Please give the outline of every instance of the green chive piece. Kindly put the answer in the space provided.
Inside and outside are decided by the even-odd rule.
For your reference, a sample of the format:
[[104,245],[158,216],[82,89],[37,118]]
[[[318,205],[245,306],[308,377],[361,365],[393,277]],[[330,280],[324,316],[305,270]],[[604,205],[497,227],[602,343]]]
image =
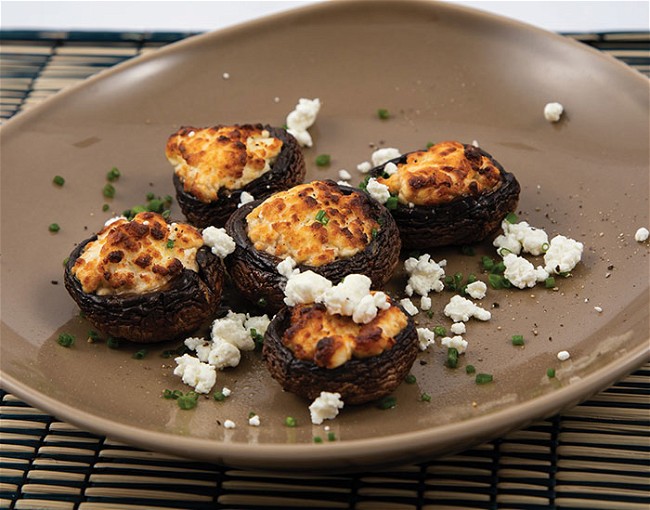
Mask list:
[[172,239],[168,239],[167,244],[166,242],[166,247],[169,249],[173,249],[175,244],[175,241]]
[[165,195],[163,198],[164,203],[170,206],[173,201],[173,199],[171,195]]
[[135,359],[141,360],[142,359],[146,356],[147,352],[147,351],[145,348],[134,353],[132,357]]
[[367,185],[371,176],[367,174],[363,181],[362,180],[358,186],[358,188],[365,191],[367,189]]
[[397,403],[396,397],[392,396],[386,396],[378,401],[377,406],[379,409],[383,410],[387,410],[396,407]]
[[195,408],[198,402],[199,395],[196,392],[190,391],[185,394],[178,397],[177,402],[179,407],[184,410],[189,410]]
[[53,183],[58,186],[60,187],[64,185],[65,181],[65,180],[62,176],[58,175],[56,175],[53,179]]
[[321,154],[316,157],[315,161],[316,165],[321,167],[329,165],[331,161],[331,156],[328,154]]
[[297,425],[297,421],[294,417],[290,416],[287,416],[284,422],[285,426],[292,428],[295,428]]
[[443,326],[435,326],[433,329],[435,335],[438,336],[442,336],[442,337],[446,336],[447,332],[445,327]]
[[408,374],[404,380],[406,384],[415,384],[417,380],[415,375],[411,374]]
[[267,305],[267,301],[266,299],[262,297],[263,298],[259,298],[257,302],[257,306],[261,308],[265,308]]
[[108,348],[114,349],[118,349],[120,345],[119,340],[113,337],[108,337],[107,342],[106,341]]
[[164,209],[164,204],[162,200],[160,199],[153,199],[148,202],[147,207],[146,207],[148,211],[153,212],[161,213]]
[[66,259],[65,257],[62,263],[65,267],[68,263],[70,259],[70,257],[66,257]]
[[104,205],[103,203],[102,210],[103,212],[107,212],[108,211],[110,207],[109,204],[105,203]]
[[435,145],[435,143],[433,142],[429,142],[426,144],[426,148],[428,149]]
[[99,339],[100,337],[99,333],[95,330],[89,330],[88,333],[88,338],[93,340],[94,341]]
[[329,431],[327,435],[328,441],[333,442],[331,441],[336,441],[336,435],[333,431]]
[[433,318],[434,314],[434,313],[431,309],[426,311],[426,314],[429,319]]
[[323,441],[322,437],[318,436],[314,436],[316,437],[313,437],[313,442],[316,443],[323,443]]
[[472,365],[467,365],[465,368],[467,374],[474,374],[476,371],[475,367]]
[[258,414],[253,411],[250,411],[248,415],[248,419],[250,419],[257,415]]
[[518,220],[518,216],[513,212],[509,212],[505,218],[505,219],[507,222],[513,224],[517,222]]
[[60,227],[58,223],[53,223],[48,226],[48,230],[53,233],[59,232],[60,231]]
[[216,401],[222,402],[223,401],[227,398],[223,393],[222,391],[216,391],[213,395],[213,399]]
[[74,335],[67,333],[63,333],[58,336],[57,343],[63,347],[69,348],[70,347],[74,344],[75,340],[75,339]]
[[169,219],[171,216],[171,210],[167,209],[166,209],[162,211],[161,215],[162,215],[164,219]]
[[556,287],[556,281],[554,277],[548,277],[547,279],[546,277],[544,284],[545,284],[545,288],[550,289],[552,289]]
[[512,345],[515,346],[521,346],[525,344],[523,335],[513,335],[512,338]]
[[115,167],[114,167],[107,173],[106,177],[108,181],[113,182],[119,178],[121,174],[119,170]]
[[172,390],[168,389],[164,389],[162,394],[163,398],[167,399],[171,399],[173,398],[173,394]]
[[476,384],[485,384],[489,383],[493,381],[493,377],[491,374],[483,373],[479,373],[478,375],[477,373],[475,380]]
[[551,378],[555,378],[556,374],[556,372],[554,368],[548,368],[546,372],[547,376],[547,377]]
[[503,274],[505,270],[505,264],[501,261],[494,265],[490,271],[491,274]]
[[482,266],[485,270],[489,271],[494,267],[495,263],[493,259],[491,257],[487,256],[483,256],[481,260]]
[[378,233],[378,229],[374,228],[371,231],[371,235],[372,239],[375,239],[377,237]]
[[385,207],[390,210],[394,210],[397,209],[398,205],[398,198],[395,196],[390,196],[387,200],[385,204]]
[[324,225],[328,225],[329,219],[325,211],[323,210],[319,210],[316,215],[315,218],[316,221]]
[[384,108],[379,108],[377,111],[377,115],[379,119],[384,120],[386,120],[390,118],[390,114],[388,110]]
[[431,400],[431,395],[425,392],[420,395],[420,400],[424,402],[430,402]]
[[115,188],[112,184],[108,183],[103,187],[103,188],[102,192],[104,197],[108,198],[112,198],[114,197],[116,192]]
[[458,358],[459,354],[457,349],[453,347],[449,347],[447,353],[447,358],[446,365],[450,368],[457,368],[458,362]]
[[496,274],[490,274],[488,277],[488,281],[490,285],[493,289],[501,289],[506,288],[506,280],[502,275]]
[[262,347],[264,340],[264,336],[258,332],[255,328],[251,328],[250,331],[251,338],[253,339],[257,347]]
[[146,200],[149,201],[154,199],[155,198],[155,194],[152,192],[148,192],[146,195]]

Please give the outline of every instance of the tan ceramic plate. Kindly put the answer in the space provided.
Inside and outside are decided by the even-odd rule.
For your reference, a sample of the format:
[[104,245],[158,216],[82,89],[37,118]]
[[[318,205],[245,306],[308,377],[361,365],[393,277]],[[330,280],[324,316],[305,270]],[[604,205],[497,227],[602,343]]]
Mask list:
[[[356,469],[382,464],[423,460],[485,440],[581,401],[637,367],[648,358],[648,246],[632,239],[637,227],[648,224],[648,80],[610,58],[564,38],[526,26],[444,4],[343,2],[319,5],[217,33],[197,37],[117,67],[8,122],[2,132],[2,386],[32,404],[80,427],[142,447],[236,466],[273,468]],[[111,350],[104,343],[88,344],[84,339],[88,328],[62,285],[62,261],[77,243],[98,229],[110,214],[101,211],[106,170],[116,165],[122,172],[111,208],[117,212],[143,201],[145,193],[172,194],[171,169],[163,154],[165,139],[180,126],[259,121],[280,125],[300,97],[320,98],[324,106],[312,132],[316,145],[305,152],[309,179],[335,176],[344,167],[357,177],[356,164],[369,158],[373,144],[414,150],[445,139],[475,140],[517,176],[522,186],[519,215],[536,226],[572,237],[586,244],[584,258],[571,278],[559,280],[559,290],[491,291],[483,302],[494,314],[489,323],[470,323],[466,337],[471,347],[456,371],[443,367],[444,351],[438,347],[420,356],[413,369],[417,384],[404,384],[396,391],[397,407],[386,412],[371,406],[347,408],[329,425],[339,441],[314,445],[312,436],[326,436],[323,426],[311,426],[306,402],[282,391],[266,372],[257,353],[248,353],[240,367],[219,374],[218,387],[229,386],[234,393],[226,402],[202,401],[194,411],[183,411],[160,395],[163,389],[183,387],[160,353],[174,345],[155,346],[143,360],[131,359],[137,346]],[[448,272],[479,272],[479,256],[494,252],[487,242],[472,256],[461,256],[456,249],[436,251],[432,257],[448,259]],[[450,324],[440,312],[452,294],[433,295],[435,318],[419,317],[421,324]],[[549,124],[541,112],[548,101],[563,102],[567,112],[560,123]],[[493,384],[478,386],[463,367],[469,363],[494,376]],[[55,340],[61,331],[75,332],[79,340],[71,350],[60,347]],[[313,159],[323,152],[333,156],[330,168],[317,168]],[[262,416],[261,428],[246,425],[250,410]],[[522,333],[527,341],[524,348],[512,347],[510,337]],[[561,364],[555,357],[559,350],[569,350],[572,359]],[[67,178],[63,189],[51,185],[55,173]],[[287,414],[298,418],[297,429],[282,425]],[[63,230],[52,236],[46,226],[57,221]],[[376,109],[387,108],[393,117],[381,121]],[[238,423],[231,431],[221,425],[226,418]],[[429,404],[418,400],[422,391],[433,396]],[[395,275],[394,285],[403,289],[404,275]],[[557,369],[557,378],[548,380],[546,369]]]

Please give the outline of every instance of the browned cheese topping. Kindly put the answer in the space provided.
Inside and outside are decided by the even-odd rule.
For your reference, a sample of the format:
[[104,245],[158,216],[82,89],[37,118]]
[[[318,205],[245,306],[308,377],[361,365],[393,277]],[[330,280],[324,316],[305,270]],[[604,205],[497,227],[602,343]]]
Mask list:
[[320,181],[296,186],[289,190],[275,194],[251,211],[247,217],[248,236],[255,249],[284,259],[290,256],[298,263],[318,267],[338,259],[347,258],[365,249],[372,239],[373,231],[378,231],[380,227],[375,218],[371,217],[372,213],[366,197],[356,193],[345,195],[335,183]]
[[184,127],[169,137],[166,147],[166,155],[183,185],[185,191],[201,201],[206,203],[217,200],[220,189],[233,190],[239,189],[251,182],[270,170],[282,148],[282,141],[269,135],[268,131],[249,125],[201,128]]
[[356,324],[351,317],[328,313],[324,305],[320,304],[296,305],[291,312],[291,325],[286,331],[282,339],[285,346],[292,351],[297,359],[314,362],[318,366],[324,368],[336,368],[352,358],[366,358],[379,355],[392,348],[395,343],[395,337],[407,326],[408,318],[398,307],[393,305],[385,310],[379,310],[377,316],[369,324]]
[[185,268],[197,272],[196,252],[203,244],[202,236],[195,228],[187,224],[173,223],[170,226],[160,214],[149,212],[144,212],[136,215],[131,222],[122,217],[110,223],[99,232],[96,240],[88,243],[72,268],[72,272],[81,283],[83,291],[100,295],[150,292],[162,287]]
[[388,186],[391,194],[398,196],[398,200],[404,204],[410,203],[422,206],[432,206],[450,202],[464,196],[476,196],[496,188],[501,182],[500,171],[488,158],[472,147],[467,148],[459,142],[449,141],[433,145],[428,150],[415,152],[408,155],[406,163],[397,165],[397,172],[387,178],[378,178],[377,181]]

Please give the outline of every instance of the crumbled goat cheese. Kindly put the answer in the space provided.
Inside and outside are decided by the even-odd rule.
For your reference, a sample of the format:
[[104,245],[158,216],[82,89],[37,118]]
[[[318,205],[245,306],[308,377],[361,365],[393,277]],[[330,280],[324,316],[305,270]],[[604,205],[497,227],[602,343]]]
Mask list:
[[451,332],[455,334],[456,335],[461,335],[466,333],[466,326],[464,322],[455,322],[450,328]]
[[349,181],[352,177],[352,176],[347,170],[343,169],[340,169],[338,173],[340,179],[342,180]]
[[223,259],[228,255],[235,251],[236,245],[234,241],[226,232],[225,228],[218,228],[211,226],[203,230],[202,235],[204,244],[211,248],[212,253]]
[[363,162],[357,165],[356,169],[362,173],[368,173],[372,168],[372,164],[368,161],[363,161]]
[[335,182],[338,184],[336,185],[343,186],[351,186],[350,182],[348,181],[339,180]]
[[466,286],[466,291],[469,296],[475,299],[482,299],[486,296],[487,290],[487,286],[484,282],[480,281],[476,281],[471,283]]
[[240,203],[238,204],[238,208],[246,204],[255,200],[254,196],[251,194],[245,191],[243,191],[240,196]]
[[430,346],[435,344],[435,333],[431,329],[422,327],[416,329],[418,337],[420,350],[424,351]]
[[221,392],[225,397],[229,397],[232,393],[232,389],[231,391],[228,387],[223,387]]
[[420,302],[420,309],[424,311],[427,311],[431,309],[432,305],[432,301],[430,297],[426,296],[422,296]]
[[177,365],[172,374],[181,376],[183,383],[193,387],[197,393],[208,393],[212,388],[216,381],[216,374],[215,367],[202,362],[197,358],[185,353],[183,356],[175,358]]
[[598,313],[602,313],[603,312],[603,308],[599,306],[594,306],[594,310]]
[[221,341],[229,343],[241,350],[255,350],[255,343],[250,334],[250,332],[244,325],[246,318],[246,314],[239,314],[229,311],[225,317],[219,319],[215,319],[212,325],[211,334],[213,342],[217,343]]
[[543,254],[548,247],[548,235],[543,229],[539,229],[531,226],[525,221],[517,223],[511,223],[504,219],[501,226],[504,234],[497,237],[493,242],[494,246],[500,248],[499,252],[503,257],[509,252],[516,254],[520,254],[521,250],[536,256]]
[[468,342],[459,335],[457,335],[453,337],[444,337],[441,341],[441,345],[448,348],[456,348],[459,354],[465,353],[468,345]]
[[365,295],[355,308],[352,317],[354,322],[360,324],[367,324],[373,320],[377,315],[379,309],[385,309],[391,307],[386,294],[382,292],[376,292],[378,293]]
[[250,426],[259,427],[261,423],[260,417],[258,415],[254,415],[249,418],[248,422]]
[[265,314],[261,316],[251,316],[250,314],[246,314],[246,318],[244,322],[244,328],[250,332],[253,328],[259,335],[264,335],[270,323],[270,318]]
[[650,232],[647,228],[643,227],[640,227],[636,232],[634,237],[635,241],[639,242],[643,242],[647,241],[650,236]]
[[372,165],[375,167],[379,166],[393,159],[397,158],[401,156],[401,154],[399,150],[395,148],[381,148],[373,152],[371,156]]
[[386,294],[382,292],[378,292],[374,294],[370,294],[371,280],[367,276],[359,274],[349,274],[339,284],[328,289],[325,293],[322,301],[325,305],[329,314],[338,314],[352,317],[354,322],[366,324],[373,320],[376,316],[379,309],[386,309],[390,307]]
[[498,236],[494,239],[493,244],[497,249],[497,253],[502,256],[504,256],[509,253],[519,255],[521,252],[521,244],[515,237],[510,235],[503,234]]
[[557,356],[558,360],[563,361],[565,361],[569,359],[570,357],[570,353],[567,351],[561,351],[557,353]]
[[544,270],[541,266],[536,269],[533,264],[524,258],[513,254],[509,254],[504,257],[503,262],[505,266],[504,277],[514,286],[521,289],[528,287],[534,287],[538,281],[544,281],[548,276],[548,272]]
[[390,192],[388,186],[384,184],[380,183],[374,178],[370,178],[367,183],[366,190],[371,197],[381,204],[385,204],[390,197]]
[[293,306],[300,304],[322,302],[326,291],[332,287],[332,282],[320,275],[310,270],[305,272],[294,274],[289,277],[284,291],[285,295],[284,301],[286,305]]
[[444,267],[446,266],[446,260],[442,260],[438,263],[432,260],[428,254],[423,254],[418,258],[410,257],[404,262],[404,267],[409,276],[405,291],[407,295],[412,296],[414,292],[422,296],[428,295],[430,291],[441,292],[444,288],[443,280],[445,275]]
[[325,419],[334,419],[338,414],[340,409],[344,408],[344,402],[340,399],[341,395],[338,393],[327,392],[323,391],[312,403],[309,407],[312,423],[317,425],[322,424]]
[[215,340],[208,354],[207,362],[211,365],[220,370],[229,367],[234,367],[238,366],[241,359],[241,353],[238,347],[228,342],[221,340]]
[[417,315],[419,311],[418,310],[417,308],[409,298],[405,298],[400,300],[400,304],[409,315],[413,316]]
[[223,79],[227,80],[228,79],[230,78],[230,74],[228,72],[224,72],[222,75]]
[[301,98],[293,111],[288,114],[286,121],[288,132],[293,135],[301,146],[311,147],[313,143],[312,138],[307,129],[313,125],[320,110],[321,104],[318,98],[312,100]]
[[232,429],[236,428],[236,426],[235,422],[229,419],[228,419],[224,421],[224,427],[227,429]]
[[397,166],[394,162],[389,162],[384,166],[383,171],[384,173],[390,176],[391,175],[395,174],[398,170]]
[[276,267],[277,272],[281,275],[288,279],[292,276],[300,273],[300,269],[296,269],[297,262],[290,256],[281,261]]
[[547,251],[544,256],[545,268],[549,273],[568,273],[580,262],[583,250],[583,244],[579,242],[561,235],[557,235],[551,241]]
[[444,309],[444,314],[449,317],[455,322],[465,322],[473,317],[479,320],[486,321],[491,319],[491,313],[469,300],[458,295],[454,295]]
[[208,362],[208,360],[212,344],[210,341],[207,341],[203,338],[193,337],[185,339],[184,343],[187,348],[191,350],[196,352],[198,359],[203,362]]
[[564,110],[563,105],[557,102],[550,102],[545,105],[544,110],[544,116],[547,121],[551,122],[555,122],[559,121],[562,114]]

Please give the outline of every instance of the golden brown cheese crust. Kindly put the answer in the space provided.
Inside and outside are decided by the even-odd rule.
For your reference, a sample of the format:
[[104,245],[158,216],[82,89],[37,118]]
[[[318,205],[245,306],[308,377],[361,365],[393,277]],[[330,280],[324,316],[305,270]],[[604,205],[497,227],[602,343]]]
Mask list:
[[197,272],[196,252],[203,244],[202,236],[195,228],[187,224],[173,223],[170,226],[160,214],[150,212],[138,213],[132,221],[121,218],[105,226],[97,235],[97,239],[88,243],[72,268],[72,272],[81,283],[83,291],[100,295],[149,292],[159,289],[185,268]]
[[395,338],[407,325],[408,319],[399,307],[393,305],[385,310],[379,310],[377,316],[369,324],[357,324],[349,317],[328,313],[323,304],[310,304],[295,306],[291,312],[291,325],[286,331],[282,340],[284,345],[291,350],[297,359],[311,361],[321,368],[336,368],[352,358],[365,358],[379,355],[392,348],[395,343]]
[[241,126],[220,126],[205,128],[184,127],[169,137],[166,146],[166,155],[183,185],[184,191],[206,203],[217,200],[220,189],[234,190],[239,189],[269,171],[282,148],[283,142],[277,138],[271,137],[269,132],[257,126],[243,125]]
[[448,141],[433,145],[428,150],[409,153],[406,163],[397,164],[397,172],[387,178],[377,178],[378,182],[385,184],[393,195],[397,195],[400,202],[406,204],[411,203],[422,206],[432,206],[450,202],[464,196],[476,196],[496,188],[501,182],[500,172],[490,159],[472,148],[455,141]]
[[380,228],[375,218],[371,217],[371,211],[364,197],[356,193],[345,195],[334,182],[316,181],[311,183],[296,186],[292,189],[274,194],[250,212],[246,218],[249,238],[256,250],[284,259],[290,256],[298,263],[318,267],[336,260],[350,257],[364,249],[372,241],[373,232]]

